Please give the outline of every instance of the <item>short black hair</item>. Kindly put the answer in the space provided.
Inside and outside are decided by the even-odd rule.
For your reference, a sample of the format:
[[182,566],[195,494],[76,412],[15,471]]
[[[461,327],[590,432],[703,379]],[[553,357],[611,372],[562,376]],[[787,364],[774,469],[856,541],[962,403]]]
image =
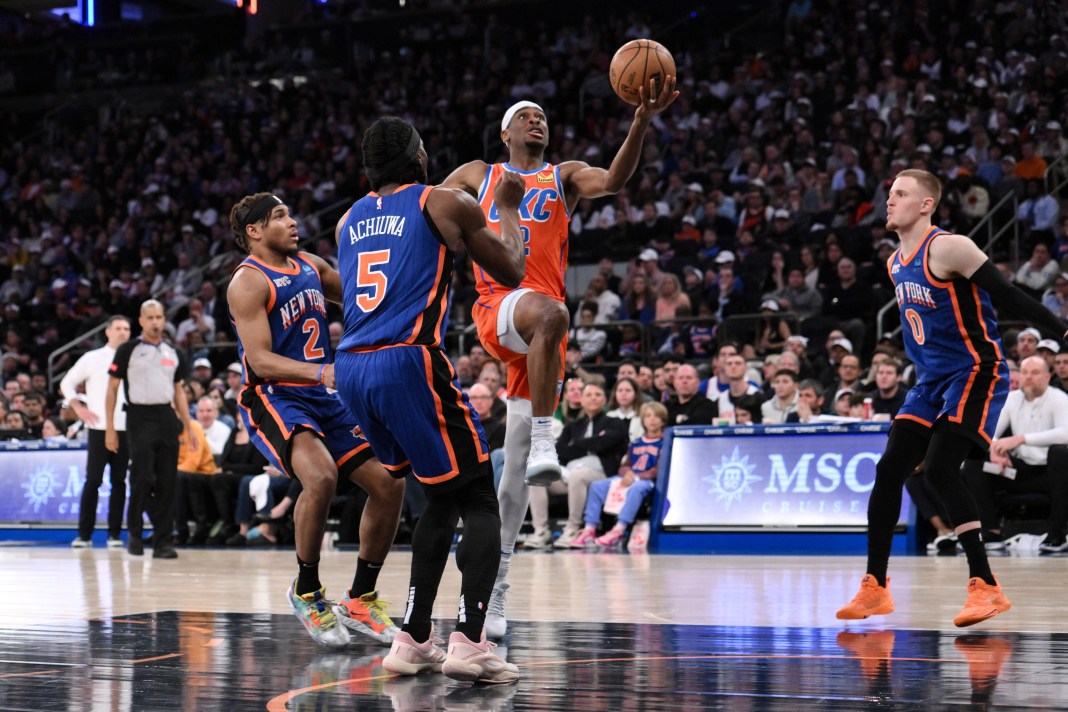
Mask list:
[[363,163],[372,190],[377,190],[380,186],[390,183],[404,184],[409,183],[421,183],[426,181],[426,173],[415,152],[409,152],[408,149],[413,137],[418,141],[418,134],[411,124],[399,117],[387,116],[376,120],[365,132],[362,145]]

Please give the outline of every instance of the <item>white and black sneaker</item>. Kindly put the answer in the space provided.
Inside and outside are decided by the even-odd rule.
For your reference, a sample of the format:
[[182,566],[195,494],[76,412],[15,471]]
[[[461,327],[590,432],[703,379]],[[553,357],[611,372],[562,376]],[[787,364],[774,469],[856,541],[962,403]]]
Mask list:
[[955,532],[937,536],[933,542],[936,551],[940,553],[956,553],[958,545],[958,538]]
[[1056,553],[1068,551],[1068,539],[1062,534],[1058,535],[1052,534],[1048,534],[1039,545],[1039,551],[1046,553]]
[[92,544],[90,540],[85,539],[78,537],[71,542],[71,549],[82,549],[91,548]]

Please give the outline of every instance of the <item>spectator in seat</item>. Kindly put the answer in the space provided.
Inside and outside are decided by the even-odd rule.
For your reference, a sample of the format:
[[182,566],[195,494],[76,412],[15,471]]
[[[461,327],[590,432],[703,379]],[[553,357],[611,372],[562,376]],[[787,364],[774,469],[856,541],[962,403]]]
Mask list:
[[[1001,474],[987,473],[979,460],[965,460],[964,475],[979,505],[984,540],[989,548],[1004,542],[997,505],[1003,494],[1037,492],[1049,496],[1051,505],[1046,536],[1039,546],[1042,552],[1058,552],[1067,550],[1066,533],[1068,526],[1068,451],[1061,446],[1068,445],[1068,394],[1049,386],[1051,374],[1045,359],[1039,356],[1030,356],[1020,363],[1021,387],[1009,393],[995,430],[995,438],[990,447],[989,462],[1000,470]],[[1005,476],[1006,468],[1015,468],[1015,478]],[[1011,428],[1012,435],[1002,437]]]
[[[679,366],[674,375],[673,380],[675,395],[666,402],[669,426],[711,424],[717,413],[715,402],[708,399],[700,390],[700,383],[696,369],[692,365],[684,364]],[[742,359],[736,355],[727,358]],[[744,379],[744,359],[742,374]]]
[[498,399],[484,383],[475,383],[467,391],[471,405],[479,416],[479,420],[485,433],[491,461],[493,467],[495,488],[499,484],[504,465],[504,440],[505,432],[504,421],[493,414],[493,402]]
[[[584,511],[585,527],[566,543],[573,548],[581,548],[595,543],[600,546],[611,547],[621,542],[627,530],[634,522],[642,504],[654,489],[668,416],[666,408],[660,403],[650,402],[642,405],[640,411],[643,434],[629,445],[625,463],[619,469],[619,475],[591,483]],[[618,515],[617,523],[601,537],[595,536],[601,521],[601,514],[614,480],[626,491],[626,500]]]
[[643,427],[639,413],[641,407],[646,400],[635,379],[625,376],[617,379],[608,404],[608,415],[622,420],[628,424],[628,441],[632,441],[641,435]]
[[741,355],[735,354],[727,357],[722,366],[727,386],[725,390],[721,392],[715,406],[715,411],[720,419],[734,420],[734,404],[737,399],[744,396],[761,394],[760,388],[746,379],[746,361]]
[[808,286],[805,280],[805,273],[802,266],[794,266],[788,269],[786,284],[780,289],[766,295],[765,300],[771,299],[777,302],[781,311],[790,311],[796,314],[799,322],[821,313],[823,299],[818,291]]
[[901,363],[895,359],[889,358],[878,364],[875,376],[875,390],[872,394],[873,402],[873,413],[877,416],[881,414],[886,418],[875,417],[876,420],[893,420],[899,410],[903,404],[908,390],[901,382],[902,370]]
[[604,330],[596,327],[599,304],[595,301],[584,301],[579,308],[578,325],[571,330],[570,341],[576,343],[580,349],[583,361],[588,363],[595,362],[602,353],[607,342],[607,335]]
[[798,376],[793,370],[779,369],[772,378],[773,397],[763,402],[760,407],[761,415],[761,423],[766,424],[781,424],[787,422],[787,417],[797,410],[798,398]]
[[1045,243],[1039,242],[1033,245],[1030,259],[1019,267],[1014,276],[1014,283],[1032,296],[1040,299],[1045,290],[1049,288],[1061,271],[1059,265],[1051,259],[1050,247]]
[[[208,520],[207,499],[211,491],[210,479],[218,470],[209,444],[198,420],[191,420],[180,436],[177,479],[175,493],[175,518],[177,535],[175,540],[178,545],[189,543],[196,545],[204,544],[209,536],[210,524]],[[187,446],[191,432],[197,443],[197,448],[192,450]],[[191,540],[188,524],[191,515],[196,526]]]
[[566,425],[556,444],[559,461],[564,464],[563,479],[547,487],[530,487],[530,509],[534,533],[525,545],[529,548],[544,548],[549,546],[551,539],[548,511],[548,494],[568,494],[568,519],[561,536],[565,546],[581,528],[583,511],[589,486],[593,482],[615,474],[627,446],[628,424],[621,420],[608,416],[604,409],[607,401],[604,387],[595,383],[588,383],[582,389],[582,414]]

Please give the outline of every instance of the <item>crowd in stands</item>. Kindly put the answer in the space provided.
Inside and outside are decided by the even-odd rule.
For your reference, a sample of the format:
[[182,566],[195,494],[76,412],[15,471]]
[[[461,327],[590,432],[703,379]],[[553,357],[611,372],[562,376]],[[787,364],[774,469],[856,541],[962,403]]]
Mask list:
[[[646,400],[665,403],[669,425],[723,419],[743,423],[892,413],[909,381],[909,367],[894,338],[878,340],[877,312],[894,297],[885,263],[898,244],[884,226],[886,194],[896,172],[907,167],[931,169],[946,186],[935,224],[966,234],[1005,196],[1012,196],[1021,229],[1020,241],[996,243],[992,254],[1014,281],[1068,319],[1068,215],[1046,172],[1068,148],[1068,33],[1056,4],[1034,0],[828,5],[792,0],[778,17],[770,10],[735,41],[656,26],[640,14],[533,21],[524,29],[502,28],[494,14],[473,10],[406,18],[404,35],[392,50],[350,49],[316,12],[355,24],[368,14],[367,3],[325,5],[291,28],[292,42],[250,41],[190,67],[182,79],[206,79],[146,106],[124,97],[99,124],[69,110],[54,118],[51,136],[0,145],[0,357],[5,411],[19,411],[34,435],[51,425],[64,433],[74,417],[49,389],[49,355],[116,313],[134,316],[141,301],[154,294],[169,307],[169,336],[196,361],[189,403],[207,396],[223,419],[233,420],[232,334],[225,303],[225,277],[240,258],[226,227],[230,208],[243,194],[273,190],[289,203],[310,251],[334,260],[332,227],[350,202],[367,191],[359,143],[365,126],[382,113],[399,113],[417,125],[426,144],[432,182],[466,159],[504,160],[495,128],[504,107],[521,98],[539,101],[550,119],[549,161],[580,160],[606,167],[626,133],[633,111],[600,87],[614,48],[630,37],[657,36],[674,52],[682,93],[672,110],[656,118],[637,173],[617,197],[581,201],[571,219],[570,260],[594,276],[568,297],[573,314],[566,385],[561,404],[561,423],[585,412],[583,385],[600,382],[605,407],[629,420],[621,446],[644,432],[638,413]],[[503,372],[480,349],[454,340],[457,369],[464,384],[481,383],[472,403],[499,417]],[[453,328],[469,325],[474,276],[468,260],[456,274]],[[103,57],[120,87],[139,83],[134,67]],[[194,522],[213,490],[187,478]],[[1006,342],[1023,356],[1031,335],[1009,331]],[[77,349],[54,360],[54,373],[69,365]],[[216,469],[225,458],[225,444],[212,450]],[[206,80],[216,72],[241,79],[224,83]],[[217,501],[236,508],[234,489]],[[389,63],[390,81],[380,81],[381,63]]]

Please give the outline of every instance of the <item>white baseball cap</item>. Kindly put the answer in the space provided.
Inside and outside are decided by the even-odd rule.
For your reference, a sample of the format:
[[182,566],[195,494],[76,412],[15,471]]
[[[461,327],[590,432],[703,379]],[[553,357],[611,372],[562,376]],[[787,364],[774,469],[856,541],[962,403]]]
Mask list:
[[1017,338],[1024,335],[1028,335],[1033,336],[1036,340],[1041,340],[1041,335],[1037,328],[1032,327],[1028,327],[1020,331]]
[[853,346],[851,341],[845,337],[841,337],[831,342],[831,347],[837,346],[843,348],[847,352],[851,354],[853,353]]
[[193,368],[207,368],[211,369],[212,365],[210,361],[206,358],[196,358],[193,363]]
[[1046,349],[1055,354],[1059,353],[1060,349],[1060,346],[1058,342],[1052,339],[1044,339],[1039,341],[1037,349]]
[[506,110],[503,116],[501,124],[501,131],[506,130],[512,119],[517,112],[524,108],[534,108],[544,113],[544,109],[534,102],[526,100],[522,100],[514,104]]

